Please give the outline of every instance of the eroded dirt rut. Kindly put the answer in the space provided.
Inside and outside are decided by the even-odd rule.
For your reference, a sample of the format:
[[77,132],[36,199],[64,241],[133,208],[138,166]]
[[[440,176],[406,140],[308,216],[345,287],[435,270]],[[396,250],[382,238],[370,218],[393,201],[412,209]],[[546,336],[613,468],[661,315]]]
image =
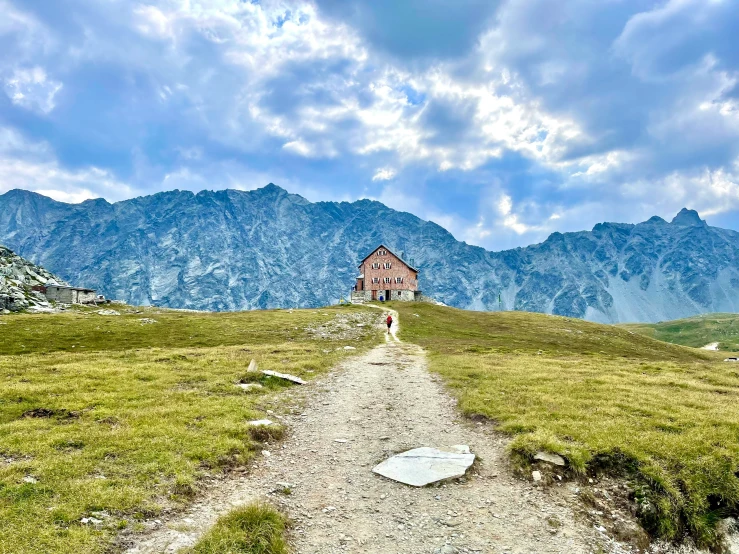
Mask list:
[[[284,509],[295,522],[291,531],[294,550],[300,554],[359,553],[509,552],[576,553],[611,550],[591,526],[577,524],[568,503],[523,481],[512,478],[506,468],[505,443],[488,428],[460,418],[454,402],[427,368],[424,353],[419,347],[398,342],[391,335],[386,343],[361,356],[345,362],[326,377],[296,391],[290,404],[302,405],[298,413],[282,417],[290,432],[281,445],[272,447],[271,455],[260,458],[247,475],[220,483],[185,513],[168,522],[164,522],[127,551],[131,554],[173,552],[192,543],[222,514],[240,504],[266,499]],[[412,488],[372,474],[372,467],[392,454],[419,446],[447,446],[467,443],[480,459],[465,478],[438,486]],[[289,496],[277,491],[280,482],[293,484]]]

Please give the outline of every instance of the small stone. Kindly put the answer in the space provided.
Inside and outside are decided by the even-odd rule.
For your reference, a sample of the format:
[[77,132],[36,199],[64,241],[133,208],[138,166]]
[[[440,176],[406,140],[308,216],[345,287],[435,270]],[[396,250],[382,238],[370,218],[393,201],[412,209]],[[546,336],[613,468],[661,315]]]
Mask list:
[[270,457],[271,455],[270,451],[264,450],[260,453],[265,457]]
[[346,346],[345,345],[344,350],[356,350],[356,348],[351,346]]
[[258,365],[255,359],[252,359],[247,369],[248,374],[249,373],[254,373],[258,371]]
[[249,425],[254,426],[266,426],[273,425],[272,421],[268,419],[263,419],[261,420],[256,420],[248,422]]
[[255,390],[264,388],[261,384],[257,383],[239,383],[235,385],[245,391]]
[[80,520],[82,524],[84,524],[99,525],[103,523],[103,521],[93,517],[85,517]]
[[344,443],[348,443],[350,441],[347,439],[334,439],[334,442],[344,444]]
[[35,477],[31,476],[26,476],[25,478],[24,476],[23,482],[31,484],[35,484],[39,482],[38,481]]
[[538,482],[542,480],[542,476],[541,472],[537,471],[533,471],[532,473],[532,477],[534,482]]
[[559,466],[566,466],[566,461],[559,455],[541,451],[537,453],[534,457],[535,460],[543,461],[549,463]]

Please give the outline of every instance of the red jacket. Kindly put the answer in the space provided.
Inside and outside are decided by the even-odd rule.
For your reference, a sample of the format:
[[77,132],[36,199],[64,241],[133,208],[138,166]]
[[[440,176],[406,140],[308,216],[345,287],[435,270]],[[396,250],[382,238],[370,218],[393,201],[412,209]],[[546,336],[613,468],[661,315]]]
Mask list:
[[387,324],[391,325],[393,321],[392,317],[390,316],[388,316],[387,320]]

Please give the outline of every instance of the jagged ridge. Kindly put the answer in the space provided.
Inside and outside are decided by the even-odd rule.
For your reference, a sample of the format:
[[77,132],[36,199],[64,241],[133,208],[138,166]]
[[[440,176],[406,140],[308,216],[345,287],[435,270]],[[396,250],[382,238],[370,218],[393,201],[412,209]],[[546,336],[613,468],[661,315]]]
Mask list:
[[155,304],[181,308],[223,310],[323,305],[345,296],[353,283],[357,264],[371,248],[385,242],[421,268],[421,285],[425,292],[452,306],[484,310],[513,309],[560,314],[604,322],[665,320],[710,311],[739,311],[739,233],[707,226],[693,210],[682,210],[670,224],[657,216],[642,224],[599,223],[591,232],[554,233],[542,244],[495,253],[458,241],[442,227],[372,201],[311,203],[272,184],[254,191],[168,192],[112,204],[99,199],[72,206],[27,191],[12,191],[0,197],[0,240],[71,281],[84,282],[110,296],[138,304]]

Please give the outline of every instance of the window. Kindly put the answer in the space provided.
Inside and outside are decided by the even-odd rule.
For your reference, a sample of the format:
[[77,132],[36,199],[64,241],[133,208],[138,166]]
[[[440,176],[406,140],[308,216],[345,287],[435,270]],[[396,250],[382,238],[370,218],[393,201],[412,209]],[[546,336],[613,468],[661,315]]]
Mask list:
[[388,262],[386,263],[384,263],[383,266],[384,269],[391,269],[392,263]]
[[374,277],[372,280],[373,283],[379,283],[380,281],[379,277]]
[[381,249],[377,251],[377,255],[379,256],[383,256],[387,255],[387,251],[383,249]]
[[395,279],[395,283],[398,284],[404,283],[403,282],[403,277],[396,277]]
[[379,262],[377,263],[373,263],[372,265],[372,269],[378,269],[380,268],[380,264]]
[[389,277],[385,277],[384,279],[384,283],[386,284],[390,284],[391,282],[391,278]]

